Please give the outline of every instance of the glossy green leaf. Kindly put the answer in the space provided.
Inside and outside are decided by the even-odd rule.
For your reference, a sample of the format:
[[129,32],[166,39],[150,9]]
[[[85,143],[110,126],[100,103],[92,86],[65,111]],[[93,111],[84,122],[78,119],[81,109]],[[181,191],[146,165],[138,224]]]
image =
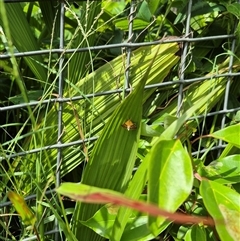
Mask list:
[[[141,216],[143,215],[138,214],[138,216],[133,218],[135,219],[130,223],[130,222],[127,224],[122,237],[121,240],[124,241],[142,241],[151,240],[155,238],[156,237],[152,234],[151,233],[148,227],[148,217],[147,215]],[[131,221],[131,219],[128,220]]]
[[[135,20],[134,18],[133,25],[133,30],[139,30],[144,29],[148,27],[150,23],[147,21],[140,19],[136,18]],[[128,28],[129,20],[125,18],[121,19],[119,19],[114,21],[115,26],[120,29],[124,31],[127,31],[129,27]]]
[[177,120],[177,117],[175,116],[170,115],[166,114],[168,115],[164,116],[164,128],[167,129],[173,122]]
[[148,4],[149,8],[149,10],[150,10],[152,14],[156,14],[155,13],[158,7],[161,2],[161,0],[146,0]]
[[221,130],[215,132],[209,135],[210,136],[215,138],[220,139],[229,143],[239,148],[240,148],[240,138],[239,140],[240,132],[240,122],[239,124],[233,125],[225,128]]
[[238,154],[239,155],[235,155],[224,157],[226,158],[219,159],[211,163],[207,166],[203,166],[201,169],[201,173],[200,175],[207,178],[208,179],[213,180],[217,182],[222,184],[233,183],[240,183],[240,176],[239,178],[240,170],[240,155]]
[[[190,193],[192,189],[193,181],[193,173],[191,159],[179,140],[163,140],[154,145],[149,156],[149,170],[148,193],[148,202],[157,204],[160,207],[168,211],[172,212],[176,211],[179,206],[184,202]],[[153,233],[157,235],[158,228],[162,224],[165,219],[163,218],[157,218],[157,219],[150,217],[149,220],[149,225]]]
[[96,212],[94,216],[86,221],[81,221],[82,224],[90,228],[95,232],[101,236],[105,238],[107,238],[111,237],[111,235],[112,227],[115,221],[117,210],[117,206],[115,211],[113,205],[105,205]]
[[164,127],[161,126],[161,125],[154,123],[151,125],[147,125],[146,123],[142,123],[141,128],[141,135],[146,136],[152,137],[155,136],[160,136],[160,134],[164,131]]
[[[221,240],[236,241],[238,240],[234,238],[237,234],[235,235],[232,234],[233,230],[229,231],[229,227],[224,223],[228,223],[229,213],[234,213],[234,220],[240,220],[240,208],[239,203],[240,199],[240,195],[236,192],[228,187],[220,184],[213,181],[202,180],[200,187],[200,193],[202,196],[204,204],[206,208],[210,215],[214,218],[218,234]],[[239,223],[235,223],[231,228],[239,232]]]
[[144,0],[141,4],[141,5],[137,13],[136,17],[143,20],[147,22],[151,22],[150,21],[152,17],[152,15],[150,11],[148,3]]
[[113,17],[114,16],[122,14],[127,3],[125,2],[127,1],[122,0],[117,2],[109,1],[102,1],[102,7],[104,11],[108,14]]
[[13,204],[16,209],[16,210],[22,219],[23,223],[27,226],[32,225],[30,226],[34,226],[35,222],[36,222],[36,218],[32,211],[31,210],[27,205],[24,199],[18,194],[14,192],[10,191],[9,193],[8,191],[8,197]]
[[[191,15],[193,17],[205,14],[209,14],[215,12],[221,11],[225,11],[225,7],[223,5],[215,3],[204,1],[194,1],[191,10],[192,10]],[[178,15],[174,23],[176,24],[181,21],[182,23],[187,17],[187,3],[189,2],[186,2],[186,5]]]
[[233,121],[236,123],[240,122],[240,111],[237,111],[237,112],[234,117]]
[[206,235],[206,231],[205,227],[197,225],[194,225],[193,227],[188,230],[184,238],[184,241],[196,241],[194,240],[201,241],[206,241],[207,239]]
[[113,238],[112,234],[112,230],[118,210],[120,207],[112,205],[106,205],[103,207],[98,211],[96,213],[93,217],[86,221],[82,221],[81,223],[95,231],[98,234],[105,238],[112,240],[134,241],[134,240],[138,241],[143,240],[153,239],[154,237],[151,233],[148,227],[148,216],[146,215],[142,215],[139,213],[135,211],[130,209],[132,211],[132,215],[128,218],[126,226],[122,237],[118,239]]
[[240,211],[233,210],[221,204],[220,203],[219,208],[223,216],[226,227],[227,230],[230,235],[233,239],[235,241],[239,241],[240,239],[240,230],[239,225],[240,215]]

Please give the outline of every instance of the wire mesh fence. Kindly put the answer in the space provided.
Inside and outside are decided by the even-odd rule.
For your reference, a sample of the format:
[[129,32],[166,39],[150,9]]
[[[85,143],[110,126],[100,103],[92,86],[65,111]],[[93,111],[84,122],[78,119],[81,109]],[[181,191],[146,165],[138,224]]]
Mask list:
[[[154,89],[155,96],[174,89],[166,100],[160,103],[154,111],[166,109],[173,100],[177,100],[175,105],[177,118],[181,117],[183,109],[187,108],[184,104],[189,86],[207,81],[213,82],[221,78],[227,80],[222,82],[224,86],[224,97],[209,112],[204,111],[189,118],[197,122],[202,123],[200,129],[191,132],[199,132],[203,135],[205,127],[218,115],[219,128],[224,128],[229,121],[230,116],[236,117],[240,108],[231,98],[231,85],[234,78],[238,82],[239,73],[234,63],[237,54],[236,50],[238,46],[237,40],[235,35],[237,27],[237,18],[228,31],[217,31],[206,35],[198,33],[214,18],[218,19],[218,14],[223,10],[218,6],[217,14],[212,12],[208,14],[207,10],[201,13],[206,19],[197,18],[200,14],[195,11],[200,2],[189,1],[182,10],[186,11],[182,15],[178,14],[177,6],[171,6],[171,12],[176,14],[181,20],[175,22],[176,26],[180,22],[183,27],[179,35],[173,37],[167,31],[154,40],[137,41],[148,29],[138,29],[134,20],[139,17],[140,6],[144,1],[129,1],[125,6],[127,13],[128,29],[124,30],[126,36],[124,42],[114,43],[114,42],[87,46],[70,48],[67,29],[71,21],[65,17],[73,13],[77,20],[77,11],[72,11],[73,1],[56,1],[53,6],[57,8],[58,13],[54,18],[52,28],[58,36],[56,43],[51,38],[51,44],[45,49],[33,50],[27,46],[24,50],[15,49],[14,53],[6,48],[0,55],[0,61],[8,61],[14,56],[19,65],[21,60],[28,58],[44,68],[48,68],[48,75],[54,75],[55,84],[51,93],[43,97],[41,95],[47,93],[47,85],[40,87],[44,89],[39,96],[26,103],[24,97],[9,99],[8,104],[2,104],[0,108],[1,116],[10,116],[24,110],[40,119],[40,115],[45,116],[49,111],[53,114],[46,117],[55,118],[55,122],[46,119],[45,127],[53,124],[58,136],[47,145],[42,141],[43,145],[29,145],[32,149],[24,149],[24,144],[20,144],[24,138],[26,143],[30,137],[26,131],[26,127],[18,136],[18,132],[13,132],[5,125],[9,123],[2,121],[1,123],[2,135],[8,136],[3,144],[0,160],[5,167],[14,160],[25,159],[32,163],[32,155],[36,157],[43,155],[53,158],[55,163],[55,182],[44,191],[44,195],[55,197],[51,188],[58,187],[67,174],[75,169],[63,161],[68,158],[82,158],[84,163],[87,154],[83,149],[90,143],[95,143],[99,135],[98,131],[92,131],[91,135],[81,135],[81,128],[78,122],[81,117],[76,117],[75,107],[81,101],[90,101],[99,97],[127,95],[132,91],[132,59],[136,49],[142,47],[164,45],[177,42],[180,47],[180,60],[178,65],[173,67],[177,75],[168,74],[165,80],[152,84],[146,84],[145,90]],[[70,71],[74,72],[74,67],[66,67],[70,60],[76,56],[84,58],[83,52],[89,55],[91,61],[97,61],[91,57],[97,57],[97,52],[112,50],[121,51],[125,57],[122,62],[124,79],[124,85],[108,85],[112,88],[90,93],[73,89],[79,87],[68,80]],[[209,65],[205,70],[198,61],[197,50],[204,48],[204,44],[212,42],[212,51],[208,56]],[[210,156],[212,152],[219,154],[226,147],[226,143],[220,141],[214,145],[192,151],[192,156],[198,156],[207,152]],[[74,134],[68,132],[66,138],[62,138],[65,129],[66,121],[63,116],[67,113],[66,106],[71,106],[72,112],[68,113],[71,117],[70,125],[75,125],[71,128],[78,134],[78,138],[67,138]],[[33,57],[40,56],[44,59],[51,60],[50,56],[58,55],[54,68],[57,72],[51,73],[50,69],[52,65]],[[53,230],[46,231],[45,235],[50,238],[54,233],[56,241],[64,238],[59,235],[58,222],[55,222]],[[0,203],[1,213],[5,212],[11,204],[3,193],[3,199]],[[29,187],[24,191],[33,190],[37,192],[26,195],[25,200],[33,200],[42,195],[35,189]],[[13,0],[7,0],[5,6],[9,15],[12,6],[22,1]],[[226,55],[228,61],[222,70],[218,59],[225,61]],[[35,235],[22,239],[23,241],[38,239]],[[24,79],[28,82],[39,76],[35,75]],[[7,180],[2,180],[6,192],[8,184]],[[198,29],[192,27],[199,21],[202,21]],[[154,117],[155,112],[151,112],[148,116],[148,120]],[[159,19],[151,19],[148,25],[155,23]],[[110,1],[115,4],[123,4],[124,1]],[[11,149],[12,142],[8,139],[14,139],[15,148]],[[66,86],[71,87],[74,94],[68,92]],[[96,71],[97,67],[92,65],[91,71]],[[88,1],[89,7],[96,1]],[[197,70],[202,68],[202,76]],[[94,16],[92,24],[96,24],[94,19],[98,16]],[[105,59],[100,65],[109,61]],[[7,152],[2,150],[8,146]],[[21,6],[24,13],[24,8],[26,4]],[[38,2],[44,4],[47,0]],[[75,3],[81,6],[81,1]],[[193,103],[188,103],[189,109]],[[23,175],[20,170],[17,175]],[[1,26],[5,27],[2,19]],[[40,108],[47,109],[41,112]],[[28,178],[22,181],[29,182]],[[21,131],[21,126],[16,129]],[[67,154],[70,149],[72,154]],[[91,113],[87,113],[87,119]],[[74,40],[78,37],[73,35]],[[9,118],[2,118],[6,121]],[[105,121],[101,120],[104,126]],[[87,15],[92,15],[88,11]],[[53,29],[59,27],[57,31]],[[75,79],[80,79],[78,75]],[[29,119],[25,122],[29,124]],[[216,43],[216,49],[213,48]],[[53,132],[49,133],[54,136]],[[45,168],[49,168],[46,164]]]

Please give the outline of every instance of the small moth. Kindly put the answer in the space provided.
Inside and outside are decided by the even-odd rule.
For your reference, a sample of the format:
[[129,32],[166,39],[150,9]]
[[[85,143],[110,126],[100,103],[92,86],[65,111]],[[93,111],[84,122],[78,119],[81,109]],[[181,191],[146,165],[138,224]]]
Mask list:
[[126,128],[128,131],[137,129],[137,127],[136,123],[132,122],[130,119],[128,120],[123,124],[122,123],[122,127]]

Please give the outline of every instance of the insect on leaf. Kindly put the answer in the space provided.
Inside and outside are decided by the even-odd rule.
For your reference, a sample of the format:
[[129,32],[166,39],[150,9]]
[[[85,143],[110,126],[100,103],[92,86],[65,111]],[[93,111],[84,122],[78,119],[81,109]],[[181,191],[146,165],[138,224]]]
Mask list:
[[122,123],[122,127],[126,128],[128,131],[137,129],[137,127],[136,123],[132,122],[130,119],[128,120],[123,124]]

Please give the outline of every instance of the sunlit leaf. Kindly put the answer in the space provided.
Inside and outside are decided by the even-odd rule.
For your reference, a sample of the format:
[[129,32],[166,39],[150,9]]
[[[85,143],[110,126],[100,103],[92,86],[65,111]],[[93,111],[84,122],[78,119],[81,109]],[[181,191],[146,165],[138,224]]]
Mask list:
[[[144,29],[148,27],[150,23],[147,21],[145,21],[141,19],[136,18],[138,19],[134,19],[133,24],[133,30],[137,30]],[[117,28],[118,28],[124,31],[127,31],[128,29],[129,20],[124,18],[125,19],[119,19],[114,21],[115,24]]]
[[141,5],[139,9],[136,17],[145,21],[149,22],[151,20],[152,14],[150,11],[148,3],[145,1],[144,0],[141,4]]
[[239,148],[240,148],[240,142],[239,138],[240,134],[240,122],[239,124],[233,125],[220,130],[213,133],[208,136],[210,136],[215,138],[220,139],[229,143]]
[[152,239],[154,238],[154,236],[150,231],[148,227],[148,216],[143,214],[142,215],[139,213],[131,209],[131,210],[133,214],[128,219],[128,223],[127,223],[122,237],[118,239],[115,239],[112,235],[112,231],[113,225],[115,221],[116,215],[118,208],[116,208],[115,213],[113,213],[110,208],[114,205],[106,205],[100,209],[92,218],[84,222],[80,222],[92,229],[97,233],[103,237],[112,240],[121,240],[125,241],[129,240],[134,241],[142,241]]
[[[207,210],[214,219],[216,224],[216,229],[221,240],[235,241],[236,239],[233,238],[233,230],[235,229],[235,225],[230,231],[228,226],[226,226],[224,220],[227,220],[229,216],[229,213],[234,213],[233,219],[236,220],[240,218],[240,207],[239,205],[240,195],[236,192],[228,187],[220,184],[213,181],[202,180],[200,187],[200,194],[202,195],[204,204]],[[234,232],[234,236],[236,235]]]
[[239,241],[240,239],[240,230],[239,225],[240,215],[240,211],[232,210],[225,206],[221,204],[220,203],[219,208],[224,218],[225,223],[226,227],[226,228],[231,236],[234,240],[235,241]]
[[86,221],[81,221],[81,223],[95,231],[95,232],[103,237],[107,238],[111,237],[111,233],[112,227],[115,221],[117,211],[117,207],[115,211],[113,207],[113,205],[104,205],[100,210],[96,212],[94,216]]
[[204,166],[200,169],[202,169],[201,176],[203,176],[211,180],[213,180],[217,182],[222,184],[233,183],[239,183],[240,181],[239,175],[240,173],[240,155],[232,155],[221,159],[215,160],[217,161],[211,162],[208,166]]
[[162,1],[160,0],[146,0],[148,4],[149,8],[149,9],[153,15],[154,13],[155,15],[155,13],[157,9],[159,4],[161,4]]
[[[155,144],[148,156],[149,160],[149,167],[148,198],[148,202],[157,204],[160,208],[172,212],[176,211],[179,206],[183,203],[189,195],[192,189],[193,179],[193,173],[191,159],[187,152],[182,146],[179,140],[163,140]],[[152,231],[156,236],[159,227],[163,222],[165,218],[149,218],[149,224]]]
[[25,225],[30,226],[28,225],[34,226],[35,222],[36,222],[36,218],[31,210],[27,205],[24,199],[18,194],[14,192],[10,191],[9,193],[8,191],[8,197],[13,204],[16,209],[16,210],[22,219],[22,220]]

